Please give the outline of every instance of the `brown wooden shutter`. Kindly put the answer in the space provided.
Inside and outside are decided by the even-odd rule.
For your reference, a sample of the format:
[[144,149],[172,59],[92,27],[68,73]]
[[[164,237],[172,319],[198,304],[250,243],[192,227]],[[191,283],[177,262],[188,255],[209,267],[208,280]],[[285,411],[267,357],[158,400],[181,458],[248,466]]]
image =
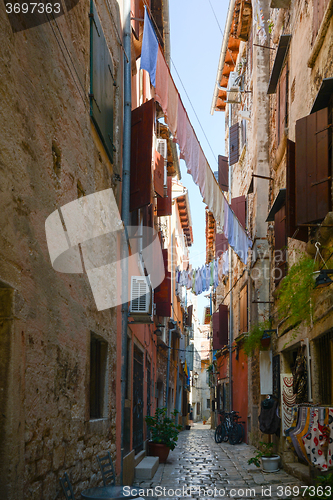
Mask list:
[[163,198],[164,197],[158,197],[157,200],[157,216],[167,216],[172,215],[172,177],[168,176],[167,179],[167,197]]
[[152,142],[153,138],[154,112],[155,108],[153,99],[132,111],[131,144],[131,164],[130,187],[130,209],[131,211],[150,204],[151,199],[152,175],[151,169],[152,157]]
[[192,319],[193,309],[193,305],[189,305],[187,309],[187,314],[186,325],[190,327],[192,326]]
[[156,306],[156,316],[171,317],[171,272],[168,272],[168,252],[167,248],[162,250],[165,272],[165,277],[163,281],[155,290],[154,295],[154,299]]
[[286,87],[287,81],[287,66],[286,64],[280,75],[277,93],[276,114],[276,126],[277,140],[276,142],[278,147],[284,135],[284,131],[286,126],[286,107],[287,91]]
[[248,332],[248,303],[247,286],[244,286],[242,290],[240,292],[240,325],[239,332],[241,333]]
[[317,34],[324,16],[325,11],[327,7],[328,3],[329,0],[313,0],[313,37],[316,37]]
[[219,311],[213,313],[212,317],[213,335],[213,350],[216,350],[221,349],[220,339],[219,336]]
[[222,191],[228,191],[228,175],[229,173],[228,158],[224,156],[219,155],[218,158],[218,182],[220,187]]
[[220,304],[219,307],[219,333],[220,345],[223,347],[228,344],[228,306],[226,305]]
[[286,235],[289,237],[306,242],[308,241],[308,231],[306,227],[300,227],[296,225],[296,198],[295,175],[295,143],[287,139],[286,164]]
[[280,281],[286,274],[286,247],[287,243],[286,232],[286,207],[287,206],[283,205],[280,210],[276,213],[274,218],[275,246],[275,270],[274,274],[275,278],[275,285],[277,285]]
[[164,158],[160,153],[155,150],[154,156],[154,187],[155,193],[161,197],[164,197]]
[[325,108],[296,121],[296,224],[307,224],[323,220],[331,208],[331,171],[329,155],[329,135],[332,133],[328,127],[328,108]]
[[231,201],[231,208],[235,214],[241,224],[244,228],[245,230],[246,226],[246,200],[245,196],[241,196],[239,197],[233,198]]
[[215,258],[220,257],[223,252],[225,252],[228,248],[228,240],[223,233],[216,233],[215,240]]
[[229,128],[229,161],[230,165],[232,165],[238,162],[239,158],[239,125],[240,124],[236,123]]

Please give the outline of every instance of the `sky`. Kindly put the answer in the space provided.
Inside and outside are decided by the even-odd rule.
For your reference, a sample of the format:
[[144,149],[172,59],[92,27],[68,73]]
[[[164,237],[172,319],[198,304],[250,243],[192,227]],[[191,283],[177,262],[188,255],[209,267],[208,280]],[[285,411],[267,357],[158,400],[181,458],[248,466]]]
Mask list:
[[[223,112],[215,112],[213,117],[210,112],[215,84],[228,4],[229,0],[169,0],[171,52],[171,72],[191,122],[210,166],[213,171],[217,170],[217,157],[225,152],[224,135],[224,122],[225,116]],[[190,201],[194,242],[190,250],[190,262],[194,268],[205,264],[206,253],[205,230],[205,205],[200,194],[199,189],[194,183],[192,177],[186,173],[185,163],[181,159],[181,182],[187,187]],[[199,322],[203,317],[203,307],[210,304],[205,296],[207,292],[198,296]],[[210,144],[206,140],[205,133]]]

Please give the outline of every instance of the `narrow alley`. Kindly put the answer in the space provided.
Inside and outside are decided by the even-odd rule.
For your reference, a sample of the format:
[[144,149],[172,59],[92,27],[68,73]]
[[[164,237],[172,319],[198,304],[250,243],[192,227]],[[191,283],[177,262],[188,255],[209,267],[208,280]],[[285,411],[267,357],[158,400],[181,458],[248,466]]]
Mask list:
[[[152,497],[171,498],[175,500],[179,498],[188,497],[198,499],[214,497],[242,499],[249,498],[294,499],[301,498],[306,487],[301,481],[281,470],[275,473],[264,473],[253,465],[248,465],[247,461],[257,450],[252,446],[244,443],[232,446],[228,443],[216,444],[214,438],[214,431],[201,423],[195,423],[190,431],[184,431],[179,434],[178,445],[170,454],[165,464],[160,464],[158,469],[152,480],[135,482],[131,489],[144,490],[147,498]],[[148,492],[148,488],[152,490]]]

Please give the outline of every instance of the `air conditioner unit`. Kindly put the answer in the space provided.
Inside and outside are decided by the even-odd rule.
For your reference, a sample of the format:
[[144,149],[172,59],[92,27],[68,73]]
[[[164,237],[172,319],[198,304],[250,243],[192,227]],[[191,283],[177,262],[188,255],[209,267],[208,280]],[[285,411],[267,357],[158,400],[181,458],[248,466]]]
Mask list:
[[241,78],[237,72],[230,72],[228,81],[227,94],[227,98],[226,103],[239,103],[241,102],[240,95],[240,80]]
[[167,186],[167,139],[156,138],[156,149],[161,155],[164,159],[164,187],[166,190]]
[[152,321],[152,290],[150,282],[149,277],[143,276],[131,276],[131,289],[130,314],[134,319],[134,322],[139,322],[146,323]]

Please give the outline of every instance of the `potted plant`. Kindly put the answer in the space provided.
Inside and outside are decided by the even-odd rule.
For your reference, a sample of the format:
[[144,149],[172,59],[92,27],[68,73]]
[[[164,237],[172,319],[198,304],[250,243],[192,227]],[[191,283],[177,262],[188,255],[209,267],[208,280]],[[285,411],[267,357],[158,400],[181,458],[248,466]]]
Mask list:
[[171,417],[167,417],[167,408],[157,408],[154,416],[146,416],[145,420],[151,432],[151,439],[148,444],[150,456],[158,456],[161,463],[166,462],[169,452],[174,449],[177,443],[179,433],[183,426],[177,424],[176,421],[177,414],[179,413],[176,409],[171,413]]
[[266,472],[276,472],[279,470],[279,466],[280,456],[273,452],[273,448],[274,444],[272,443],[258,442],[262,450],[258,450],[254,457],[253,457],[248,460],[248,465],[253,464],[257,467],[260,467],[260,459],[261,461],[262,469]]
[[271,324],[269,320],[259,322],[252,325],[248,334],[245,338],[244,345],[244,349],[245,353],[249,356],[253,354],[256,348],[261,347],[265,349],[269,348],[270,340],[270,335],[265,332],[271,328]]

